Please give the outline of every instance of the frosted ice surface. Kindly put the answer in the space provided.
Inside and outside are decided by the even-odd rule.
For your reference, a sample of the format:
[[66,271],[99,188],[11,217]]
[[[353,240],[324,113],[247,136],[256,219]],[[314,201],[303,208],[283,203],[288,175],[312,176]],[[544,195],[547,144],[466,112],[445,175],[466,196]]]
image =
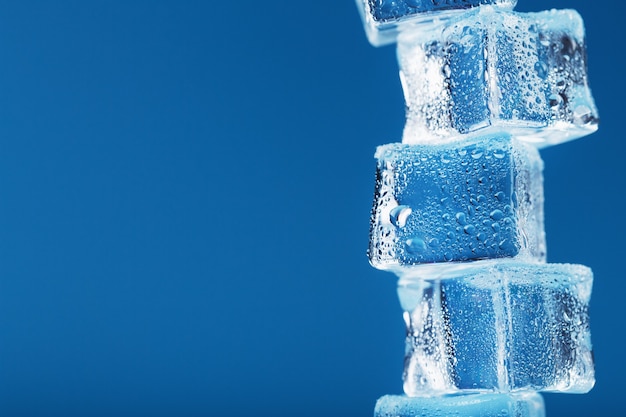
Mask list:
[[357,6],[363,20],[367,36],[372,45],[379,46],[395,42],[399,32],[406,29],[410,29],[416,26],[423,30],[428,28],[428,24],[449,18],[465,10],[482,5],[492,5],[512,9],[518,0],[356,0]]
[[371,220],[369,256],[372,266],[381,269],[406,272],[406,268],[421,264],[509,257],[525,257],[535,260],[544,260],[546,249],[543,216],[543,163],[538,152],[534,147],[514,139],[504,133],[471,138],[453,144],[425,145],[390,144],[378,147],[376,154],[377,162],[376,187]]
[[423,279],[400,279],[398,291],[407,328],[404,380],[404,390],[408,396],[430,395],[468,390],[504,392],[522,390],[580,393],[588,392],[594,385],[594,368],[589,326],[588,309],[593,277],[590,269],[581,265],[559,264],[529,264],[501,260],[474,262],[469,269]]
[[398,57],[407,110],[407,119],[403,139],[403,143],[427,143],[456,140],[459,135],[487,128],[505,130],[519,138],[534,143],[539,147],[557,144],[589,134],[597,130],[598,114],[587,82],[586,53],[583,22],[579,14],[572,10],[554,10],[537,13],[520,13],[497,10],[491,7],[481,7],[449,22],[438,30],[406,32],[398,40]]
[[420,417],[424,416],[437,417],[545,417],[545,411],[543,399],[539,393],[521,393],[519,394],[481,394],[420,398],[388,395],[380,398],[376,404],[374,417]]

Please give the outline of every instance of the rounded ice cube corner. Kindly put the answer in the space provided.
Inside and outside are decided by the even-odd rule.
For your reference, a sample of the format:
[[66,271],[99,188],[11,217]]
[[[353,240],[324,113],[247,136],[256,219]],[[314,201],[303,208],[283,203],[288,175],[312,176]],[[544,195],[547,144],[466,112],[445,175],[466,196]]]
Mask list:
[[362,19],[367,37],[370,43],[376,47],[387,45],[396,42],[398,36],[401,32],[415,28],[424,29],[436,26],[441,22],[452,18],[469,9],[485,5],[489,5],[511,11],[515,6],[518,0],[457,0],[447,1],[425,0],[355,0]]
[[543,163],[536,148],[513,138],[505,133],[470,138],[453,144],[425,145],[391,144],[378,147],[375,191],[370,226],[369,260],[373,267],[398,273],[421,266],[502,258],[523,258],[536,261],[545,261],[546,251],[543,205]]

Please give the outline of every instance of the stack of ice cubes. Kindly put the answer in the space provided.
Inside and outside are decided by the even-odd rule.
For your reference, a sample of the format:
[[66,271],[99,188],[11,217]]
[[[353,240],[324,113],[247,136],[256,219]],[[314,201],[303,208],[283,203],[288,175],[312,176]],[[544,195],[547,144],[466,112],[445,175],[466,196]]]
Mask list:
[[383,145],[376,150],[376,183],[370,230],[369,260],[374,267],[395,273],[399,277],[398,292],[407,328],[403,379],[405,396],[383,396],[376,404],[375,417],[455,416],[544,417],[545,413],[541,392],[586,393],[595,383],[588,311],[593,276],[590,269],[582,265],[546,263],[543,203],[543,162],[537,149],[588,135],[597,129],[598,115],[587,81],[584,29],[581,17],[574,10],[554,10],[537,13],[514,13],[515,0],[356,0],[371,44],[378,46],[396,42],[400,74],[406,102],[406,121],[402,142]]

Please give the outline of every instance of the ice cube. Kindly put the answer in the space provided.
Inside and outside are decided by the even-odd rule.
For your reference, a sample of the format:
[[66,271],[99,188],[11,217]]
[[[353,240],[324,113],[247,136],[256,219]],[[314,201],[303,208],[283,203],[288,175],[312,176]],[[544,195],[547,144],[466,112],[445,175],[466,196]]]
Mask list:
[[361,15],[369,41],[373,46],[380,46],[395,42],[399,32],[403,30],[410,30],[416,28],[423,30],[433,23],[447,19],[471,8],[487,4],[510,9],[515,6],[518,0],[449,0],[445,1],[423,0],[356,0],[357,6]]
[[500,260],[469,263],[465,270],[423,276],[400,279],[398,291],[407,327],[404,385],[405,393],[410,396],[430,395],[463,391],[489,391],[504,392],[522,390],[580,393],[588,392],[594,385],[594,368],[589,326],[588,309],[593,277],[590,269],[581,265],[559,264],[531,264]]
[[376,268],[394,271],[402,271],[415,265],[456,261],[465,261],[518,256],[536,260],[544,260],[546,251],[543,217],[543,163],[537,150],[532,146],[514,139],[504,132],[491,135],[470,138],[453,144],[427,145],[390,144],[379,147],[375,155],[378,161],[376,187],[371,220],[369,256],[371,264]]
[[587,82],[586,51],[583,22],[579,14],[572,10],[554,10],[537,13],[518,13],[498,10],[485,6],[466,13],[442,26],[440,30],[405,32],[398,39],[398,58],[407,111],[407,120],[403,137],[403,143],[428,143],[457,140],[460,135],[488,128],[508,131],[518,138],[534,143],[538,147],[553,145],[589,134],[597,130],[598,114]]
[[521,393],[517,394],[483,394],[457,395],[437,397],[424,397],[420,398],[388,395],[380,398],[376,403],[374,417],[417,417],[421,416],[440,417],[474,417],[478,416],[485,417],[545,417],[544,401],[540,394],[534,393]]

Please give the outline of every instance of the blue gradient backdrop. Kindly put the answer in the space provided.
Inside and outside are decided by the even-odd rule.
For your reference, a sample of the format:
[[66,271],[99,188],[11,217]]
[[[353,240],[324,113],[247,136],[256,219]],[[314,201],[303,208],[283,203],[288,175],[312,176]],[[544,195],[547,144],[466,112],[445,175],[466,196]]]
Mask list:
[[[374,181],[374,148],[380,144],[399,140],[404,121],[404,106],[393,47],[373,48],[367,43],[353,0],[289,1],[0,1],[0,415],[17,416],[370,416],[378,396],[400,392],[404,331],[393,276],[369,267],[365,254]],[[624,2],[520,1],[518,11],[573,7],[587,20],[590,81],[602,118],[598,134],[544,151],[549,261],[591,265],[596,275],[591,311],[598,383],[590,395],[547,395],[548,416],[624,415],[624,290],[624,134],[619,127],[624,121]]]

